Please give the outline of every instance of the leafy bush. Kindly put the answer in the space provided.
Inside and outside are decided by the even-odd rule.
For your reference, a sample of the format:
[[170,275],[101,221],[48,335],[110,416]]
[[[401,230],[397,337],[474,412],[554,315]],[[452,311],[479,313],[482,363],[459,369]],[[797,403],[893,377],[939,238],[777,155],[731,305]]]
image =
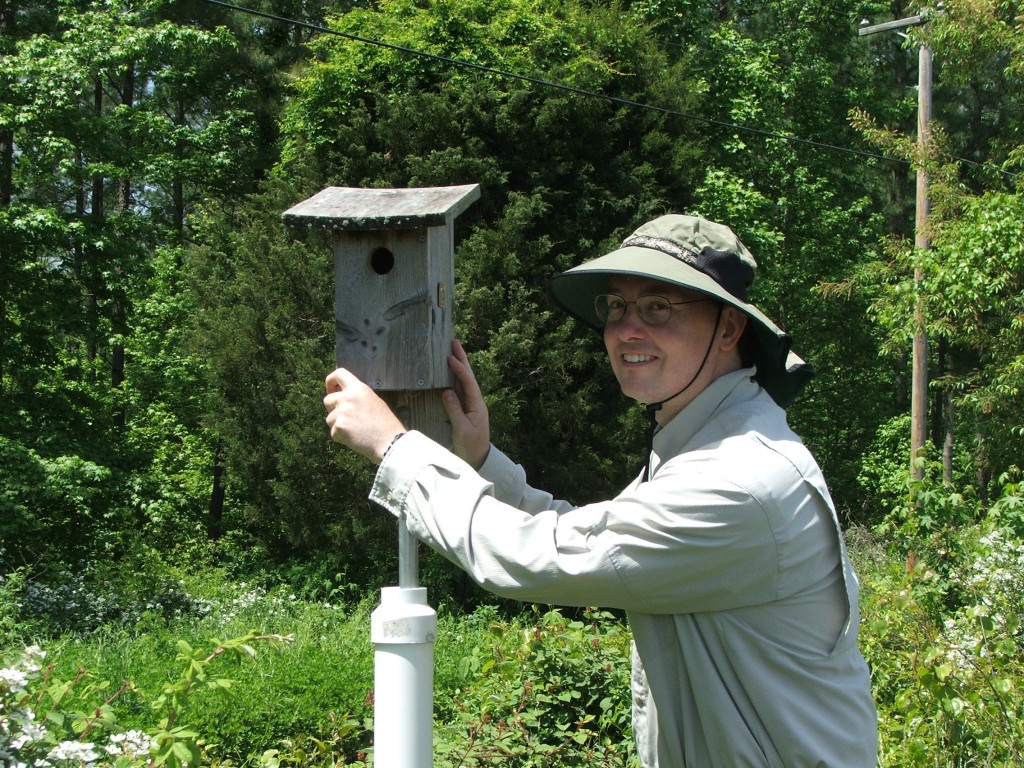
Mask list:
[[176,662],[185,666],[179,678],[163,687],[162,692],[150,702],[150,709],[158,713],[158,721],[145,731],[116,729],[115,701],[135,686],[127,681],[110,694],[111,683],[97,680],[87,670],[81,670],[69,681],[52,676],[54,666],[41,667],[46,653],[36,646],[27,647],[17,660],[0,671],[0,757],[7,766],[45,768],[75,768],[98,765],[126,768],[165,765],[171,768],[201,764],[204,759],[204,741],[197,732],[179,723],[183,706],[200,686],[215,691],[226,691],[232,686],[230,679],[209,676],[211,664],[221,656],[255,656],[253,644],[258,641],[286,642],[287,638],[250,634],[225,641],[213,640],[213,649],[207,652],[180,641]]
[[250,584],[216,584],[209,574],[200,592],[214,595],[204,616],[190,615],[171,621],[145,621],[134,628],[116,624],[85,635],[63,638],[54,667],[62,676],[72,676],[77,669],[88,669],[99,678],[116,681],[132,680],[132,688],[116,702],[119,723],[148,733],[153,729],[152,698],[176,673],[184,647],[206,648],[208,637],[242,636],[256,632],[259,636],[289,637],[287,650],[263,657],[258,665],[238,666],[231,671],[230,689],[218,690],[230,697],[193,696],[182,703],[179,719],[203,737],[203,759],[237,765],[260,763],[265,752],[269,759],[295,761],[296,752],[306,755],[298,764],[321,765],[310,758],[355,761],[369,741],[363,721],[369,717],[372,685],[372,647],[368,640],[369,606],[354,607],[302,601],[285,588],[270,589]]
[[118,562],[88,563],[73,571],[65,567],[52,572],[21,567],[0,578],[0,615],[36,637],[50,637],[68,633],[79,634],[114,625],[132,628],[145,623],[172,621],[207,615],[212,608],[209,601],[191,594],[182,579],[160,564],[158,559],[143,560],[141,556]]
[[[361,766],[371,745],[372,647],[368,642],[369,604],[348,612],[291,598],[288,594],[247,587],[236,589],[231,600],[221,596],[206,617],[178,620],[174,634],[162,625],[147,624],[143,635],[119,625],[59,642],[46,669],[36,666],[16,700],[9,699],[3,714],[12,762],[30,756],[56,768],[71,764],[57,760],[62,755],[81,761],[75,765],[116,765],[123,768],[165,763],[172,765]],[[443,615],[435,665],[435,765],[630,765],[633,753],[630,733],[628,670],[629,635],[621,621],[606,613],[589,612],[572,619],[557,611],[535,615],[535,621],[501,619],[497,608],[487,606],[467,616]],[[225,676],[225,662],[253,655],[253,643],[262,639],[288,643],[282,652],[262,657],[258,666],[236,666]],[[256,622],[273,629],[245,633],[230,641],[192,639],[219,630],[230,634],[245,622]],[[111,755],[116,745],[137,750],[133,755]],[[272,628],[294,630],[285,636]]]
[[[346,607],[330,598],[355,597],[342,574],[330,574],[319,587],[314,580],[294,579],[309,589],[304,597],[287,586],[272,587],[231,581],[224,572],[208,568],[174,582],[176,592],[204,610],[146,614],[133,625],[126,614],[98,628],[49,641],[46,667],[9,644],[10,663],[0,676],[4,691],[2,749],[58,768],[74,763],[139,768],[152,762],[200,759],[208,765],[325,767],[362,766],[372,759],[373,650],[367,633],[373,597]],[[1020,765],[1024,742],[1018,702],[1024,698],[1024,544],[1019,533],[1021,499],[1017,474],[1006,474],[1004,494],[978,522],[925,528],[912,523],[899,538],[856,527],[846,534],[861,579],[862,648],[870,666],[879,715],[882,767]],[[629,633],[621,619],[607,612],[528,609],[512,617],[491,604],[464,615],[441,610],[435,656],[435,766],[633,766],[636,760],[630,734]],[[20,568],[0,583],[0,618],[8,644],[32,635],[10,612],[12,595],[24,592],[26,571]],[[238,664],[258,637],[291,639],[279,653],[262,655],[258,664]],[[931,486],[931,512],[957,510],[954,491]],[[107,754],[106,748],[136,749],[146,738],[163,747],[144,755]],[[145,579],[123,592],[144,595]],[[233,648],[210,637],[242,638]],[[87,592],[73,598],[85,606],[93,602]]]
[[[24,629],[19,620],[20,610],[20,601],[26,578],[26,569],[20,568],[4,573],[8,569],[2,568],[0,572],[0,637],[6,638],[5,642],[18,643],[23,637]],[[5,550],[0,546],[0,566],[2,566]]]
[[880,425],[871,444],[862,457],[857,482],[863,494],[863,506],[866,512],[865,521],[877,522],[905,503],[909,493],[909,475],[908,471],[910,416],[904,413]]
[[507,633],[499,628],[495,642],[474,647],[458,664],[465,684],[450,700],[437,700],[439,725],[435,746],[437,764],[456,766],[625,766],[635,761],[630,725],[629,632],[611,613],[589,610],[574,620],[555,609],[539,615],[536,624],[519,626],[522,641],[511,649],[502,641]]
[[7,542],[7,557],[16,562],[32,562],[44,559],[50,562],[63,562],[101,553],[120,525],[110,525],[116,511],[111,469],[76,456],[44,457],[35,450],[17,441],[0,436],[0,466],[5,467],[0,479],[0,541]]
[[879,714],[882,766],[992,766],[1019,765],[1024,754],[1024,729],[1019,720],[1019,703],[1024,692],[1024,643],[1020,640],[1024,606],[1024,544],[1007,521],[1017,519],[1004,511],[1019,508],[1019,486],[1008,482],[1003,498],[993,508],[997,512],[973,524],[958,520],[960,505],[955,492],[931,486],[921,514],[948,514],[956,525],[922,526],[908,517],[907,523],[924,535],[899,539],[900,547],[889,548],[862,528],[849,533],[862,584],[862,648],[870,666]]

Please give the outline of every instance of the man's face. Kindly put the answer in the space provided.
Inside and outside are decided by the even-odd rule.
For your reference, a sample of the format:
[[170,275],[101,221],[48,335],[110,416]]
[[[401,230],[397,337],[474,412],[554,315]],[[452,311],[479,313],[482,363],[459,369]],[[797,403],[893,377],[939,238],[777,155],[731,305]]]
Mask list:
[[[605,325],[604,340],[613,370],[625,395],[645,404],[661,402],[673,396],[693,380],[686,392],[665,403],[657,416],[659,423],[665,424],[719,375],[736,366],[735,356],[727,354],[733,346],[720,343],[724,322],[719,322],[719,303],[711,300],[673,306],[668,322],[661,325],[650,325],[641,320],[635,301],[644,296],[661,296],[672,302],[683,302],[706,298],[699,293],[651,279],[635,277],[613,276],[607,292],[623,297],[627,303],[625,315],[619,321]],[[742,333],[742,314],[726,309],[722,319],[733,325],[739,323],[738,333]],[[707,353],[707,362],[701,367]]]

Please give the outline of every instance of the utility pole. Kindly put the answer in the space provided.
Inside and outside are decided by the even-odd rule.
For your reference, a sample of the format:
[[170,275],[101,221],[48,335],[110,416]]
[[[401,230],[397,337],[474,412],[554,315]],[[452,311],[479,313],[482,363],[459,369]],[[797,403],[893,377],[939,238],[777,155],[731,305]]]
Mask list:
[[[930,209],[928,168],[925,161],[931,140],[932,94],[932,49],[926,42],[919,46],[918,100],[916,186],[915,250],[922,251],[931,248],[930,238],[927,233]],[[912,478],[916,481],[923,479],[923,469],[917,466],[916,460],[927,440],[928,341],[925,326],[923,300],[920,294],[922,275],[919,267],[915,267],[915,328],[912,345],[911,422],[910,458]],[[927,21],[927,15],[917,15],[885,23],[861,27],[858,33],[862,36],[919,25]]]

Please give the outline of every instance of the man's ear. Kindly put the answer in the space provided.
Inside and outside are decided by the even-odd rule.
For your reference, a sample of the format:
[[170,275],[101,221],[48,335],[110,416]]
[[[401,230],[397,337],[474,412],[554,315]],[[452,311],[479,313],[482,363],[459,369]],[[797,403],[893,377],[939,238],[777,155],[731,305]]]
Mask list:
[[742,337],[747,324],[748,319],[746,314],[731,306],[725,306],[721,326],[721,342],[723,351],[729,351],[737,348]]

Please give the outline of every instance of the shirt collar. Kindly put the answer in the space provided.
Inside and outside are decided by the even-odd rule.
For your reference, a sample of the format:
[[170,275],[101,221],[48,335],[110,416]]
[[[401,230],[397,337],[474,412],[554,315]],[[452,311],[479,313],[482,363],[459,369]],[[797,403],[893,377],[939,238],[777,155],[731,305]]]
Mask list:
[[754,368],[744,368],[723,375],[709,385],[667,424],[657,430],[653,443],[653,453],[650,458],[652,477],[663,457],[668,458],[682,452],[699,431],[705,427],[717,411],[732,403],[750,399],[756,396],[759,386],[753,378],[756,372]]

